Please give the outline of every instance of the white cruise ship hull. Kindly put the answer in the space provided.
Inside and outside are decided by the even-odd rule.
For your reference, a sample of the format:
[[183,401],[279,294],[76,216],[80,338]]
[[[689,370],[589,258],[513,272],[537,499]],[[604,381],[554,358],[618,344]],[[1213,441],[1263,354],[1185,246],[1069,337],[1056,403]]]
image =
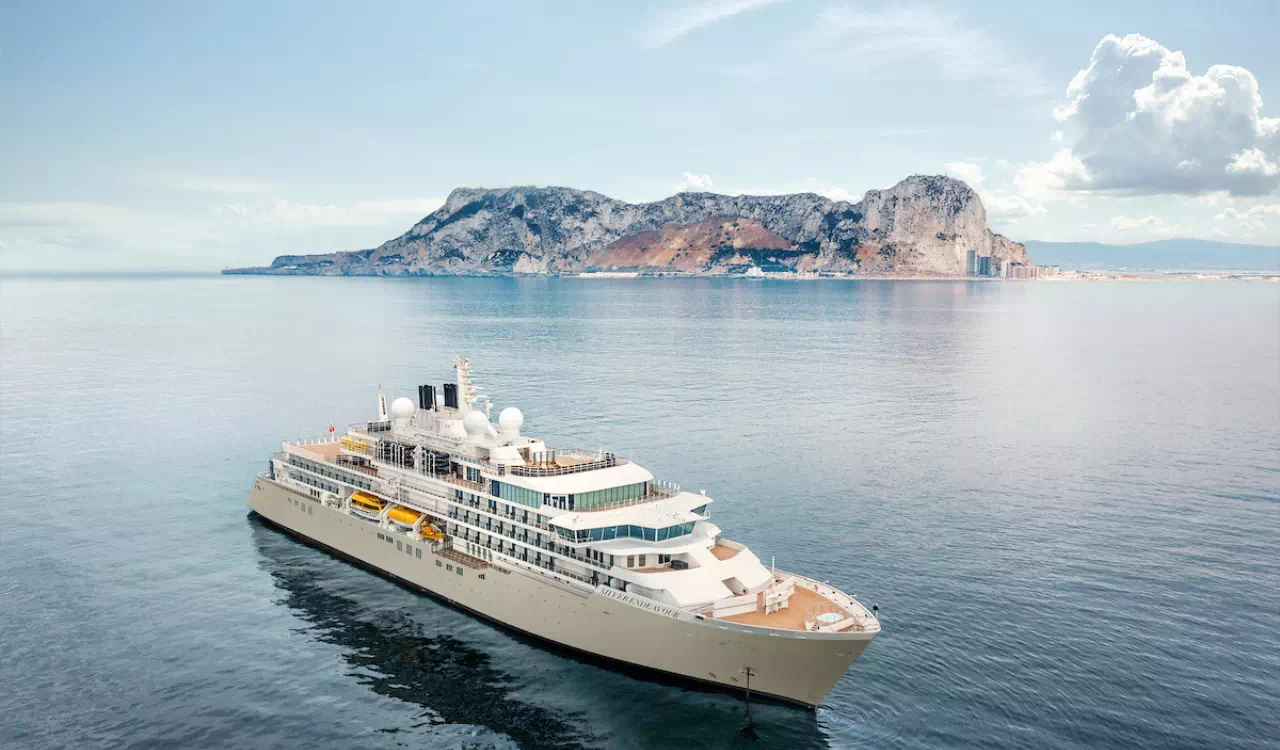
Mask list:
[[603,587],[591,591],[556,580],[536,570],[496,561],[485,569],[465,566],[432,552],[429,544],[333,509],[300,492],[264,476],[257,478],[248,498],[249,507],[267,521],[306,540],[509,629],[621,666],[639,668],[741,693],[746,688],[745,668],[751,668],[750,694],[810,707],[817,706],[874,636],[874,632],[813,632],[754,627],[702,618],[689,613]]

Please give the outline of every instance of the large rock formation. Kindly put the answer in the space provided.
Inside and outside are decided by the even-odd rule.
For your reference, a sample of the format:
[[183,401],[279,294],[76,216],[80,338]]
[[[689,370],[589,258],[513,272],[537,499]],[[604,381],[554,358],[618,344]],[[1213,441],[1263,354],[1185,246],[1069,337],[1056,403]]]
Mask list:
[[727,196],[708,193],[682,193],[654,203],[630,204],[593,192],[557,187],[454,190],[443,206],[401,236],[371,250],[314,255],[278,256],[269,268],[241,269],[239,273],[389,275],[442,275],[574,273],[585,270],[631,270],[694,273],[733,273],[750,269],[937,276],[964,276],[967,251],[1025,264],[1026,248],[988,230],[985,210],[977,194],[961,181],[941,176],[911,176],[889,189],[869,191],[858,204],[830,200],[814,194],[763,196]]

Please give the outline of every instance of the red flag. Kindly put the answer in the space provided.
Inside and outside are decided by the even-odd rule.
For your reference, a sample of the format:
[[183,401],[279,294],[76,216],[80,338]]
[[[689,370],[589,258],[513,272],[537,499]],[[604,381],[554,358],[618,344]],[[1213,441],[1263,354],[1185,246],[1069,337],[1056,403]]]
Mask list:
[[329,426],[329,432],[331,433],[335,432],[335,426],[331,423]]

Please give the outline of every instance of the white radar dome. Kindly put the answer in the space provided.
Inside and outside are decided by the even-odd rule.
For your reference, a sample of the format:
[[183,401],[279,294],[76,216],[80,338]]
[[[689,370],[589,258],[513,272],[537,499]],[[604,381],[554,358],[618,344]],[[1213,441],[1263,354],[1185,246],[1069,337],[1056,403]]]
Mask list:
[[508,407],[501,412],[499,418],[499,424],[504,430],[514,430],[518,431],[524,421],[523,413],[516,407]]
[[466,415],[463,421],[463,427],[466,432],[469,439],[473,441],[478,441],[487,434],[489,427],[489,421],[481,411],[472,411]]
[[390,415],[392,419],[403,420],[412,418],[415,412],[416,408],[412,400],[406,397],[399,397],[391,405]]

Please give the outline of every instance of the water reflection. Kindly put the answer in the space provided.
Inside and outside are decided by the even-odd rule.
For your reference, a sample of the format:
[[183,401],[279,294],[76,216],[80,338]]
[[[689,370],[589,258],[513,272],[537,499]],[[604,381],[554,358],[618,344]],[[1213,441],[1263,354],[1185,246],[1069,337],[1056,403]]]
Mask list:
[[[508,736],[522,747],[542,748],[694,746],[716,748],[753,747],[819,748],[828,745],[813,712],[785,706],[753,704],[751,710],[759,738],[751,741],[742,736],[744,705],[740,698],[636,678],[588,662],[561,655],[459,613],[418,594],[401,590],[390,600],[384,598],[389,587],[367,586],[368,598],[344,584],[348,576],[374,576],[309,547],[251,516],[249,526],[263,568],[285,596],[279,601],[312,627],[305,634],[340,648],[351,677],[373,692],[424,708],[418,723],[382,731],[410,733],[434,744],[439,738],[436,733],[448,725],[474,725]],[[440,612],[439,622],[414,615],[426,611]]]

